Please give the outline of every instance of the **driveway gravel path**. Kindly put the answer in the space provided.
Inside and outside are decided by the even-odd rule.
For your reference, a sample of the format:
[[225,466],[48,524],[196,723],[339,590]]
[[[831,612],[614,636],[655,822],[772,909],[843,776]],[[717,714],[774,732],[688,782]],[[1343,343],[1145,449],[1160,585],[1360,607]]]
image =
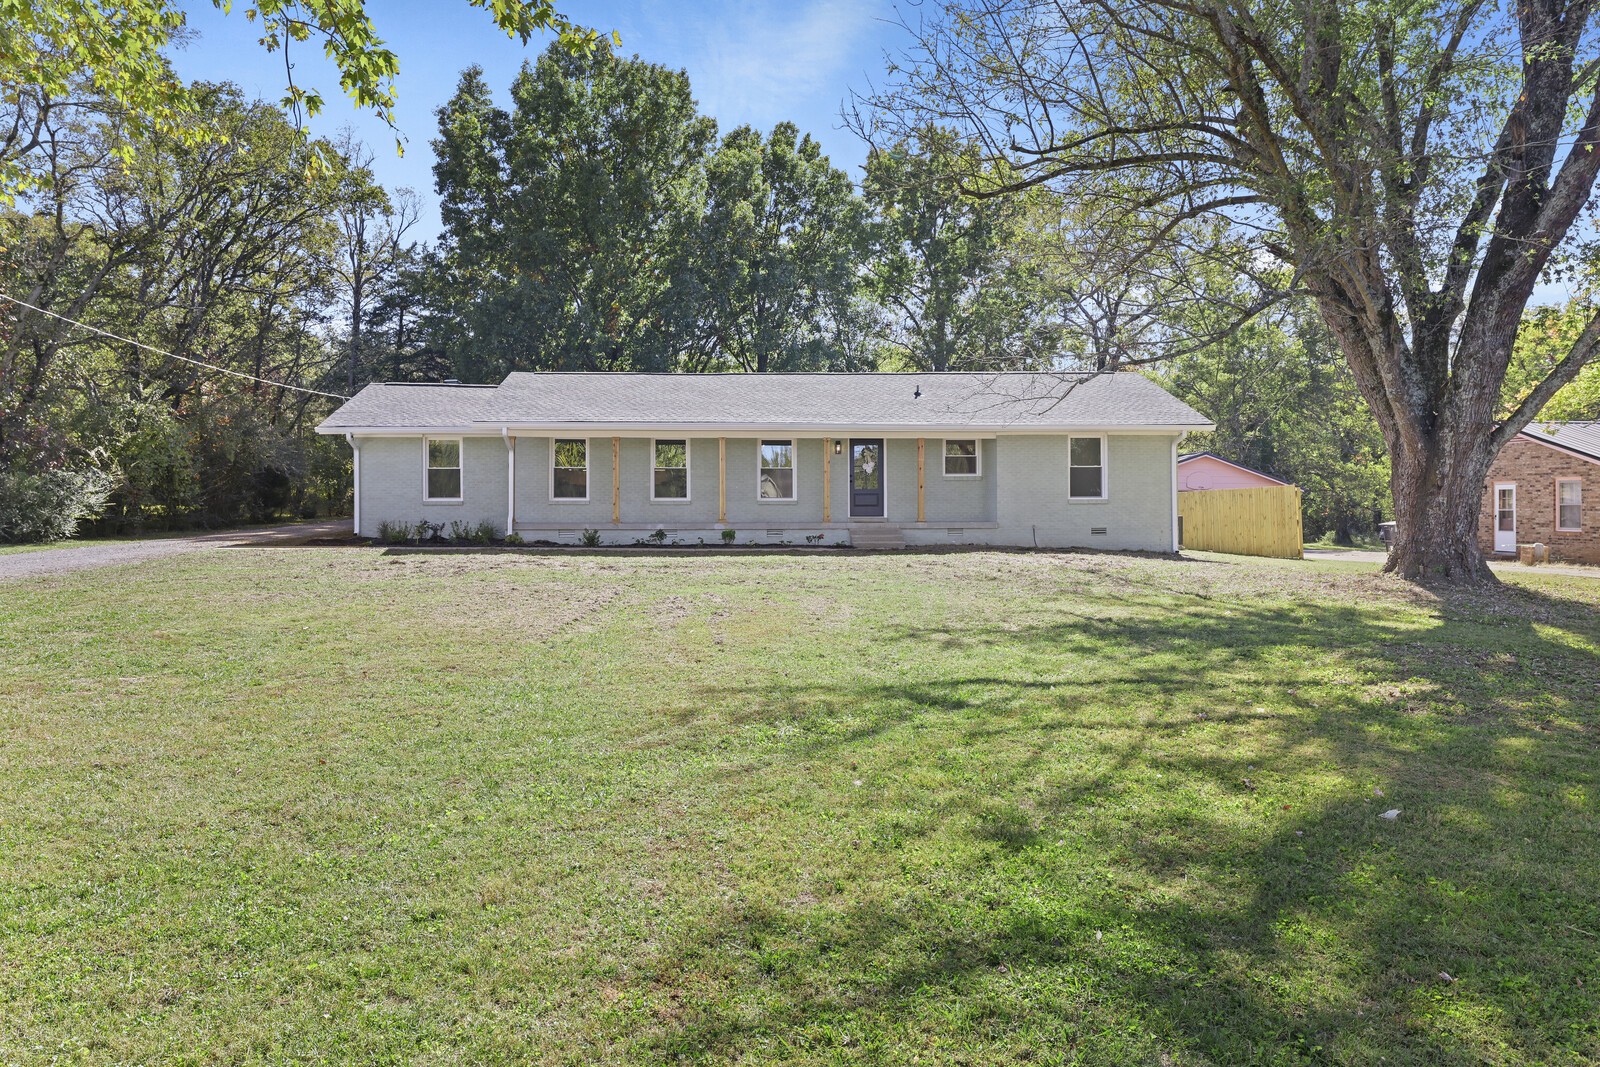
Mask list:
[[[1500,573],[1551,574],[1595,579],[1600,577],[1600,567],[1566,566],[1558,564],[1546,564],[1530,567],[1509,560],[1491,559],[1488,563],[1492,570]],[[1303,553],[1306,559],[1367,563],[1381,566],[1387,559],[1386,552],[1359,550],[1331,550],[1307,549]]]
[[328,521],[306,522],[245,530],[235,530],[188,536],[103,543],[0,555],[0,580],[58,575],[88,569],[139,562],[219,548],[258,546],[293,546],[315,538],[344,536],[350,533],[349,519]]

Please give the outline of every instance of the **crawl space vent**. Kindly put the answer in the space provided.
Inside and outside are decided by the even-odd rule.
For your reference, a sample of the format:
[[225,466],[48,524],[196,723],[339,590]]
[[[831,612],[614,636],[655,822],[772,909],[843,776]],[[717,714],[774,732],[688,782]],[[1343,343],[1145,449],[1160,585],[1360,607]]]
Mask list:
[[1091,535],[1107,535],[1107,528],[1103,527],[1095,527],[1091,529]]

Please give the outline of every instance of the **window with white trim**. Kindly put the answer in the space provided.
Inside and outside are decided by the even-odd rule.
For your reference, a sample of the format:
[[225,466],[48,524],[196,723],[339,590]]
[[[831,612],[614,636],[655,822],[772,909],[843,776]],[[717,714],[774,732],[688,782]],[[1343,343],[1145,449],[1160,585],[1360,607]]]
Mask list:
[[689,500],[689,442],[685,439],[675,440],[655,440],[653,447],[654,458],[653,463],[652,500]]
[[1069,437],[1068,444],[1069,451],[1068,492],[1069,499],[1091,500],[1106,499],[1105,438],[1097,436],[1091,437]]
[[980,472],[979,445],[976,439],[946,439],[944,443],[944,475],[951,477],[977,477]]
[[796,500],[795,453],[795,442],[791,440],[762,440],[759,445],[758,494],[760,500]]
[[1557,530],[1564,532],[1580,532],[1582,528],[1582,483],[1580,479],[1559,479],[1556,483],[1557,513]]
[[551,495],[555,500],[588,500],[588,464],[587,439],[561,439],[552,440],[552,472]]
[[425,450],[425,500],[455,502],[462,500],[462,440],[458,438],[430,438],[424,438]]

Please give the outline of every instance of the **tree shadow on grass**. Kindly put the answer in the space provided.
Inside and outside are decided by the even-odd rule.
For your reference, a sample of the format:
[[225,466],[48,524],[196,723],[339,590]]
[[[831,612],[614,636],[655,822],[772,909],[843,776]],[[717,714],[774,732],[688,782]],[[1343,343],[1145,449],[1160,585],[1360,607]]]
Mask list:
[[[663,990],[709,968],[732,976],[745,992],[731,1002],[711,999],[639,1038],[650,1053],[723,1061],[752,1046],[906,1059],[912,1049],[968,1050],[971,1062],[1410,1063],[1593,1063],[1600,1055],[1600,852],[1592,821],[1600,784],[1599,620],[1588,607],[1528,590],[1502,590],[1396,614],[1380,604],[1261,604],[1225,596],[1092,615],[1065,605],[1044,621],[965,624],[958,632],[887,626],[867,635],[873,644],[937,652],[934,676],[842,684],[764,683],[703,694],[744,721],[786,723],[785,757],[914,770],[945,787],[839,899],[799,908],[748,898],[665,948],[651,978]],[[948,854],[911,881],[895,881],[915,854]],[[839,819],[863,818],[840,801]]]

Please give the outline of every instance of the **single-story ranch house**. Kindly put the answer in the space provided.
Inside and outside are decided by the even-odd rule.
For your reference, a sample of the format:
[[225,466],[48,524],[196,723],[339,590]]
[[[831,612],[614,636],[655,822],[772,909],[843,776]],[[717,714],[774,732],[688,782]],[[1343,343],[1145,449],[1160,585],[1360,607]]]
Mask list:
[[1600,500],[1600,422],[1552,422],[1530,425],[1503,447],[1488,471],[1477,537],[1482,551],[1502,555],[1517,553],[1518,544],[1544,543],[1555,559],[1600,564],[1600,522],[1586,509],[1585,500]]
[[662,530],[670,541],[718,543],[727,529],[742,543],[849,543],[864,547],[947,543],[1176,551],[1178,442],[1188,432],[1213,428],[1201,415],[1140,374],[1123,372],[1080,375],[1045,373],[783,374],[512,373],[498,386],[390,383],[369,385],[318,427],[320,433],[345,435],[354,450],[356,532],[374,537],[381,523],[488,523],[531,540],[577,541],[585,529],[598,530],[604,543],[629,543]]

